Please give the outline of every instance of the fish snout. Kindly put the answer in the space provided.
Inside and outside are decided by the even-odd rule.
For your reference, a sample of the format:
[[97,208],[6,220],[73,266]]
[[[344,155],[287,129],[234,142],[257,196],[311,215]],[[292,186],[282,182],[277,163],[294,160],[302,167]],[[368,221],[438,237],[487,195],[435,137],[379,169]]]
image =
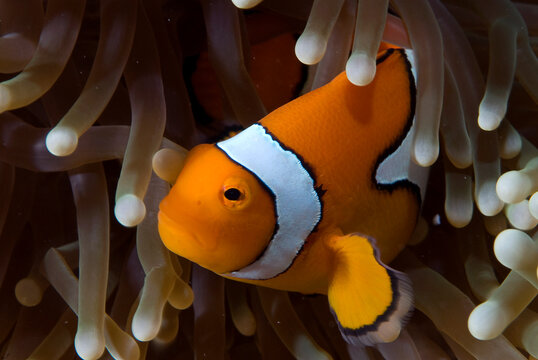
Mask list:
[[198,257],[197,254],[210,250],[216,245],[211,242],[207,242],[201,241],[199,237],[194,232],[189,229],[189,223],[187,219],[182,223],[177,222],[161,210],[158,214],[158,228],[160,236],[165,246],[171,251],[183,257],[193,260]]

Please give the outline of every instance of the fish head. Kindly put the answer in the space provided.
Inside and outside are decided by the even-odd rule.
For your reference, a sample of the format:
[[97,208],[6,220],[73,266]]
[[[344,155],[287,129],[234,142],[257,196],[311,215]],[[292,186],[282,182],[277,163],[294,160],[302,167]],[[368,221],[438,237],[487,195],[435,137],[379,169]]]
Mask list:
[[161,202],[158,217],[158,227],[162,241],[169,250],[198,264],[218,274],[227,273],[241,268],[252,262],[261,254],[271,238],[275,228],[275,208],[273,196],[258,178],[231,159],[215,145],[202,144],[192,149],[187,158],[184,166],[170,192]]

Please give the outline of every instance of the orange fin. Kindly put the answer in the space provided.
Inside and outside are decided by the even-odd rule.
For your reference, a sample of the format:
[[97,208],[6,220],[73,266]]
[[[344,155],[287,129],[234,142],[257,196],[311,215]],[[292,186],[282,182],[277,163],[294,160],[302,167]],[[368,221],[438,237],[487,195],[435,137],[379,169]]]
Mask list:
[[356,344],[372,345],[377,343],[394,341],[398,336],[413,308],[413,299],[411,283],[409,279],[405,274],[390,268],[381,262],[374,240],[357,234],[353,234],[345,236],[334,236],[330,241],[330,245],[335,253],[335,264],[329,286],[328,295],[330,306],[337,321],[342,335],[349,343]]

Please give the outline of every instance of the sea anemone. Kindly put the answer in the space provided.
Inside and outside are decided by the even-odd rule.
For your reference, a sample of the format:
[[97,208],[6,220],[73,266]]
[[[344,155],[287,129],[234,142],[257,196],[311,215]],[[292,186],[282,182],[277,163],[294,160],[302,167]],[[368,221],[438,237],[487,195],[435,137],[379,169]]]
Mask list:
[[[6,359],[142,359],[173,358],[430,359],[515,359],[538,358],[538,319],[535,298],[538,291],[538,160],[536,124],[532,120],[538,116],[538,6],[532,2],[429,0],[333,0],[192,0],[4,1],[0,2],[0,140],[0,236],[3,247],[0,257],[0,356]],[[324,296],[289,293],[237,283],[224,279],[167,251],[157,233],[157,207],[180,171],[189,148],[254,123],[275,107],[303,93],[321,86],[345,69],[350,82],[363,87],[375,77],[375,57],[381,40],[414,50],[418,90],[412,158],[420,166],[431,166],[430,180],[421,216],[410,244],[392,264],[413,279],[416,311],[396,342],[369,347],[351,346],[342,339]],[[288,38],[268,52],[265,44],[283,36]],[[264,96],[269,86],[276,86],[278,97]],[[283,79],[285,70],[298,76],[296,80]]]

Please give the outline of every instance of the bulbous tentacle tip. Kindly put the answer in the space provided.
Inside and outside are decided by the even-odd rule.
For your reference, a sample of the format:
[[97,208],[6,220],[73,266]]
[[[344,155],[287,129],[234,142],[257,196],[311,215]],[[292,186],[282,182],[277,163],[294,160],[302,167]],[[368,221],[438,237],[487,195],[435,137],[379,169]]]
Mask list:
[[52,154],[56,156],[67,156],[71,154],[76,150],[78,143],[78,136],[76,132],[72,129],[67,127],[55,127],[47,134],[45,144],[48,151]]
[[153,170],[157,176],[168,183],[173,184],[176,180],[184,165],[186,155],[176,150],[167,148],[163,148],[155,153],[152,159],[152,166]]
[[475,185],[475,201],[478,208],[481,213],[486,216],[492,216],[496,215],[502,211],[504,206],[504,202],[497,196],[495,189],[495,183],[492,181],[488,181],[477,187]]
[[15,288],[15,295],[18,301],[23,305],[28,307],[32,307],[37,305],[41,302],[43,295],[43,290],[36,281],[30,278],[25,278],[20,280],[17,284]]
[[194,294],[192,289],[189,285],[185,283],[179,278],[177,278],[173,289],[169,296],[168,301],[170,305],[179,310],[184,310],[191,306],[194,300]]
[[492,131],[498,128],[502,121],[504,117],[506,112],[506,108],[502,109],[496,109],[489,106],[484,102],[482,102],[479,107],[478,124],[481,129],[487,131]]
[[127,194],[120,197],[116,202],[114,211],[118,222],[124,226],[128,227],[132,227],[138,225],[144,219],[146,212],[146,208],[144,202],[138,197],[132,194]]
[[500,263],[509,268],[517,270],[526,268],[530,269],[535,267],[537,264],[536,258],[537,258],[538,249],[532,238],[522,231],[514,229],[507,229],[500,233],[496,238],[494,244],[494,253]]
[[446,214],[448,222],[454,227],[459,229],[463,228],[469,224],[472,218],[473,210],[472,212],[472,207],[467,208],[469,209],[463,209],[466,211],[451,211]]
[[137,312],[133,318],[132,326],[131,329],[134,337],[138,340],[144,342],[150,341],[154,339],[157,335],[159,330],[160,325],[155,327],[154,320]]
[[243,9],[249,9],[254,7],[263,1],[264,0],[232,0],[233,4],[238,8]]
[[412,149],[411,154],[413,161],[418,165],[424,167],[428,167],[434,164],[437,159],[439,155],[439,146],[438,142],[429,141],[425,139],[417,138]]
[[380,328],[378,332],[379,336],[379,339],[381,343],[390,343],[395,341],[399,336],[402,329],[401,328],[401,324],[397,322],[387,322],[380,325]]
[[504,329],[501,324],[505,323],[506,321],[502,315],[504,314],[495,303],[486,301],[474,309],[471,313],[468,319],[468,328],[470,333],[476,338],[480,340],[490,340],[498,336]]
[[304,32],[299,38],[296,43],[295,49],[295,53],[298,59],[304,64],[309,65],[313,65],[318,63],[323,57],[325,53],[327,45],[326,41],[322,37],[315,33],[311,32]]
[[372,82],[375,76],[376,70],[376,63],[375,58],[369,58],[366,54],[358,53],[356,54],[352,54],[346,64],[346,74],[349,81],[355,85],[359,86],[363,86],[367,85]]
[[104,352],[105,348],[105,341],[104,336],[100,336],[90,329],[84,330],[79,329],[75,337],[75,349],[77,353],[82,359],[87,360],[94,360],[100,358]]
[[521,201],[527,197],[531,190],[532,184],[530,180],[527,175],[519,171],[509,171],[500,176],[496,184],[496,192],[499,198],[506,203],[516,203]]
[[505,206],[505,214],[511,225],[517,229],[526,231],[531,230],[538,225],[538,220],[530,212],[528,199],[523,201],[515,204],[509,204]]

